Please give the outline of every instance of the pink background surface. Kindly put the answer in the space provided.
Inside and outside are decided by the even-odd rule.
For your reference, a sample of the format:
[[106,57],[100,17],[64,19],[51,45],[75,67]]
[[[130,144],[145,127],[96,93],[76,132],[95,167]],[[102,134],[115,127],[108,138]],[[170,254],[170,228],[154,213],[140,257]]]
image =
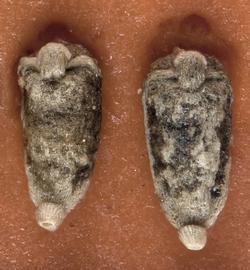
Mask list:
[[[245,270],[250,269],[250,131],[250,2],[246,0],[235,1],[231,0],[206,1],[198,0],[141,0],[33,1],[1,0],[0,10],[0,172],[0,270],[42,269],[51,270],[71,269],[76,270],[80,269],[171,270]],[[179,242],[177,233],[164,216],[154,192],[145,142],[141,96],[137,93],[153,60],[170,52],[174,46],[199,50],[216,56],[224,63],[232,81],[234,91],[232,165],[230,193],[226,206],[214,226],[209,230],[207,247],[199,252],[190,252]],[[99,61],[103,72],[103,115],[101,140],[91,184],[84,200],[72,211],[58,231],[54,233],[46,232],[36,224],[34,213],[35,209],[29,197],[26,177],[24,171],[22,127],[20,116],[20,91],[17,85],[16,71],[18,59],[38,48],[55,37],[59,37],[82,44],[88,48]]]

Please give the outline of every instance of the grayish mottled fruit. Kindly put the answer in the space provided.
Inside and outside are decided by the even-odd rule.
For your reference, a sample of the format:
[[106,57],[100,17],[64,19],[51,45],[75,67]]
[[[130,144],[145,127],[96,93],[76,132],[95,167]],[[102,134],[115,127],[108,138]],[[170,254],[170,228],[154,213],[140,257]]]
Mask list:
[[40,49],[38,53],[31,56],[21,58],[18,67],[19,84],[22,90],[23,97],[22,108],[22,117],[25,141],[25,168],[28,179],[31,198],[37,208],[36,215],[38,224],[49,231],[55,231],[69,212],[76,205],[86,192],[89,182],[94,163],[94,158],[98,147],[101,118],[101,73],[96,60],[92,58],[87,50],[80,45],[60,41],[48,43]]
[[201,249],[206,244],[206,234],[204,230],[212,225],[223,208],[227,197],[229,180],[230,160],[231,124],[231,113],[232,91],[229,80],[222,66],[216,58],[193,51],[187,51],[176,48],[173,53],[154,62],[144,84],[143,91],[143,102],[146,136],[151,168],[156,192],[161,201],[161,205],[168,219],[179,231],[181,240],[188,249]]

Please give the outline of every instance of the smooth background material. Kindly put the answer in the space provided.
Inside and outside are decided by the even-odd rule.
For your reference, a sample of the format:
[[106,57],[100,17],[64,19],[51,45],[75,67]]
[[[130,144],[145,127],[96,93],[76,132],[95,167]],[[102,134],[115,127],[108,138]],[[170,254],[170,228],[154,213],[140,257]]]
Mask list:
[[[221,0],[215,1],[187,0],[103,0],[33,1],[1,0],[0,11],[0,181],[0,270],[18,269],[75,270],[81,269],[88,270],[106,269],[143,270],[245,270],[250,269],[250,91],[250,2],[246,0]],[[223,62],[232,82],[234,91],[232,165],[230,192],[226,206],[215,224],[208,233],[208,242],[206,248],[199,252],[190,252],[179,242],[177,233],[164,216],[154,192],[145,142],[141,96],[137,94],[152,61],[170,52],[174,46],[190,49],[196,49],[216,56]],[[75,42],[79,42],[88,48],[99,61],[103,72],[103,115],[101,140],[91,184],[85,198],[70,214],[57,232],[49,233],[36,225],[34,213],[35,209],[29,197],[24,168],[22,126],[20,116],[21,95],[17,83],[16,69],[19,57],[32,52],[55,37],[60,37]]]

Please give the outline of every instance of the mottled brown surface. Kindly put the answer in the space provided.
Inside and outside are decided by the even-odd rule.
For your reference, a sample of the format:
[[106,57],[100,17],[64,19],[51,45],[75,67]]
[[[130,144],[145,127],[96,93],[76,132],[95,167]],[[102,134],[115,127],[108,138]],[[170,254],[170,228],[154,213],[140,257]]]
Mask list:
[[[250,4],[248,0],[203,1],[193,0],[172,1],[164,0],[126,0],[58,1],[55,7],[55,1],[13,1],[2,0],[0,7],[0,116],[1,168],[0,219],[1,224],[0,270],[25,269],[88,269],[93,270],[97,269],[194,270],[233,270],[248,270],[250,266],[250,157],[249,153],[250,141],[250,96],[249,91],[250,79],[249,74],[250,62]],[[152,61],[171,51],[173,47],[178,45],[187,49],[197,49],[214,55],[224,63],[232,81],[234,91],[233,122],[234,145],[232,151],[233,159],[229,199],[215,226],[209,232],[209,242],[202,252],[190,252],[179,242],[175,229],[166,221],[154,192],[145,143],[141,98],[137,93]],[[91,51],[100,62],[103,73],[103,116],[101,141],[92,182],[85,198],[67,218],[58,232],[51,234],[38,227],[35,221],[33,205],[28,195],[27,180],[24,173],[22,128],[20,117],[20,91],[17,85],[16,67],[19,57],[32,51],[54,37],[55,35],[82,43]]]

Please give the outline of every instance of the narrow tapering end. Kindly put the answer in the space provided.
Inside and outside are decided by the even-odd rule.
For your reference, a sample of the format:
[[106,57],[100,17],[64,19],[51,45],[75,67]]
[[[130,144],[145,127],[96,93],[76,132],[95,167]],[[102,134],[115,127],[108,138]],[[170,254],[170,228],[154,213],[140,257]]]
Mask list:
[[36,218],[39,225],[43,228],[51,232],[57,230],[66,215],[65,208],[61,205],[53,203],[46,202],[41,204],[40,204],[36,211]]
[[65,74],[65,70],[69,60],[70,60],[71,56],[71,54],[68,48],[64,45],[60,43],[50,42],[41,48],[37,55],[37,66],[39,67],[40,71],[40,75],[42,79],[47,80],[57,80],[62,78]]
[[200,250],[204,248],[206,244],[207,239],[207,235],[206,230],[204,227],[195,225],[186,225],[179,230],[179,238],[181,242],[185,245],[187,249],[192,250]]

